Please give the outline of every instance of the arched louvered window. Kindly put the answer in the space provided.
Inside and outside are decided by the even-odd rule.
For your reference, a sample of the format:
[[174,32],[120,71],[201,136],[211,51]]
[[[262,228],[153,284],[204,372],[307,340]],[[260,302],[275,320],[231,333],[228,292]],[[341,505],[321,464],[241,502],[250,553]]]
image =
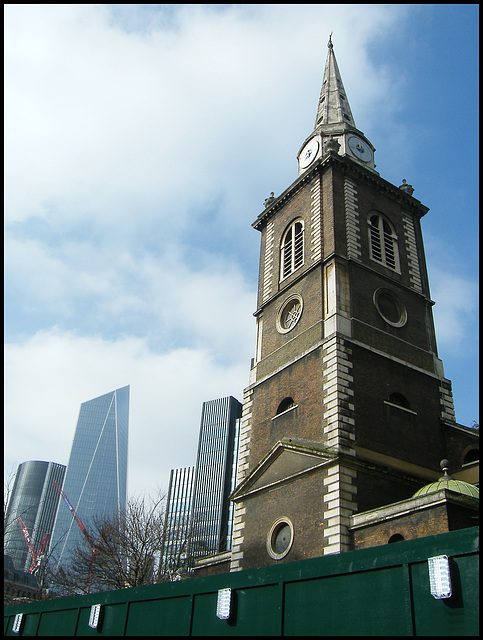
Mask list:
[[282,239],[281,250],[281,279],[286,278],[304,263],[304,226],[302,220],[295,220],[286,231]]
[[399,258],[397,241],[397,237],[396,233],[388,221],[381,216],[374,214],[369,218],[369,230],[370,254],[372,259],[393,270],[399,271]]

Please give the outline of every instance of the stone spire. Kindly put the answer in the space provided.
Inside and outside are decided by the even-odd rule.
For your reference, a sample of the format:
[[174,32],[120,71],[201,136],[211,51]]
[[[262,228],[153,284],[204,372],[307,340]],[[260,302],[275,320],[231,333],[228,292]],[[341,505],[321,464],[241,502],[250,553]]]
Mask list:
[[315,130],[320,130],[325,133],[330,133],[333,128],[342,129],[348,128],[355,129],[355,124],[347,98],[334,52],[332,41],[330,35],[328,45],[328,53],[325,68],[322,87],[319,100],[315,125]]
[[303,144],[297,155],[298,161],[299,175],[313,166],[315,161],[329,154],[348,157],[371,170],[375,170],[373,145],[356,126],[346,94],[335,56],[331,36],[328,43],[328,52],[314,130]]

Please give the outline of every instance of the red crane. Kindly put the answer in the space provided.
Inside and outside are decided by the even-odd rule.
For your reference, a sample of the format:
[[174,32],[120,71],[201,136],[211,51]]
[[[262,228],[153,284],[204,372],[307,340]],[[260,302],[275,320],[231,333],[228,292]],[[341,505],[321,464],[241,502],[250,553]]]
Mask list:
[[73,517],[77,523],[79,527],[91,546],[95,546],[94,541],[87,531],[80,518],[77,514],[74,508],[69,501],[66,495],[62,490],[56,481],[53,481],[53,483],[56,487],[64,500],[70,511]]
[[77,513],[65,494],[56,481],[53,482],[69,509],[74,519],[77,523],[83,534],[92,548],[92,556],[89,570],[88,579],[86,585],[87,593],[91,592],[90,591],[92,579],[92,569],[96,553],[97,554],[101,551],[100,539],[97,544],[86,529]]
[[26,526],[20,517],[17,517],[24,536],[32,558],[32,562],[29,571],[29,573],[33,574],[38,570],[42,561],[45,556],[50,536],[50,534],[46,533],[44,535],[37,551],[35,551],[30,535]]

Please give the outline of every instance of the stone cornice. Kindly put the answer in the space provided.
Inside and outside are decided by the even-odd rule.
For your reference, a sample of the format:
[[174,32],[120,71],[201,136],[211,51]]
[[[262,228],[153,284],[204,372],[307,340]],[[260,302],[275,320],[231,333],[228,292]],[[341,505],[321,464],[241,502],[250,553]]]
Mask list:
[[269,219],[308,182],[314,178],[317,172],[325,170],[331,165],[336,166],[345,174],[356,180],[368,183],[384,194],[401,203],[404,208],[412,213],[419,219],[430,210],[418,200],[386,180],[377,173],[364,167],[347,156],[340,156],[332,151],[316,161],[311,168],[302,174],[279,196],[272,201],[258,217],[252,225],[256,230],[261,230]]

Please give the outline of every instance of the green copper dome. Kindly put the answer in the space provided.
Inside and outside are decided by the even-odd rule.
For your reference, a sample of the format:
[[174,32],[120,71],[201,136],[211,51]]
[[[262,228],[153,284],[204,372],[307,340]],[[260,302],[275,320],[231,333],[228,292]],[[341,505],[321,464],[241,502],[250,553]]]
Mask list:
[[447,489],[457,493],[474,497],[479,499],[479,489],[475,486],[469,483],[448,477],[446,477],[425,486],[418,490],[413,496],[414,497],[420,496],[445,489]]
[[479,490],[475,485],[459,480],[454,479],[448,475],[448,470],[446,465],[447,461],[443,460],[441,464],[444,474],[439,480],[424,486],[413,494],[413,498],[442,490],[447,489],[457,493],[465,495],[479,499]]

